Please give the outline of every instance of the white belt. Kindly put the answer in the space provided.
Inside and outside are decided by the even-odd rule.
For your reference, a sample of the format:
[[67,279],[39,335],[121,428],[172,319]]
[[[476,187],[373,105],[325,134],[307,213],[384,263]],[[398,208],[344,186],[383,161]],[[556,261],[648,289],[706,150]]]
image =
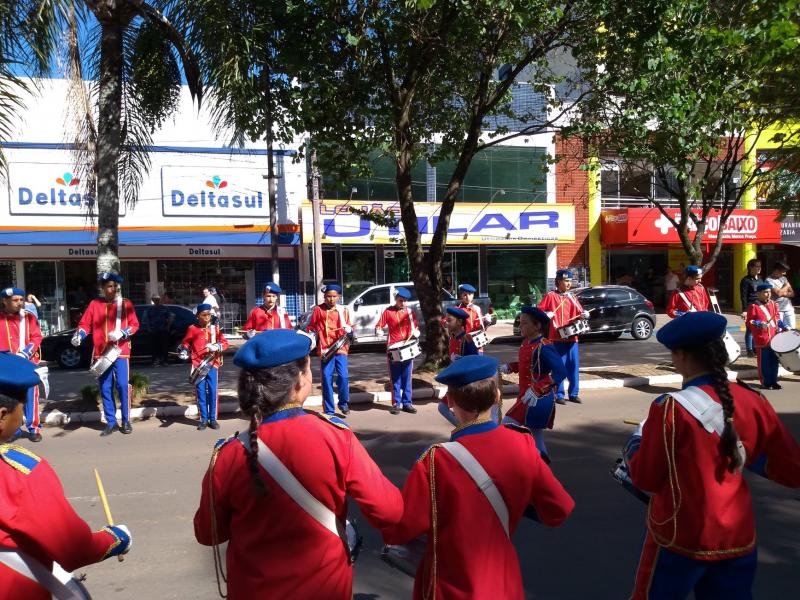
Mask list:
[[58,600],[81,600],[76,594],[60,581],[38,561],[20,550],[0,549],[0,562],[20,575],[37,583],[51,593],[52,597]]

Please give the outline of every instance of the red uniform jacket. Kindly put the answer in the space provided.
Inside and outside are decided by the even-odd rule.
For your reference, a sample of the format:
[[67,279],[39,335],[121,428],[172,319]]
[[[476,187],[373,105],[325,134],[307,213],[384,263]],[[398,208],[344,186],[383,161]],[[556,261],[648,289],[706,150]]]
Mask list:
[[[25,448],[11,444],[0,446],[0,539],[0,547],[18,549],[33,557],[48,569],[52,569],[53,561],[57,562],[68,572],[92,563],[101,561],[116,542],[115,537],[104,531],[92,532],[86,522],[77,515],[66,499],[59,479],[48,463]],[[37,583],[15,572],[4,565],[0,565],[0,598],[18,598],[28,600],[51,600],[51,594]]]
[[[437,527],[437,541],[435,597],[449,600],[485,599],[522,600],[524,593],[519,564],[515,549],[484,493],[478,489],[471,477],[447,451],[433,445],[414,465],[403,488],[404,512],[401,523],[383,529],[384,540],[391,544],[405,544],[423,534],[428,534],[428,547],[415,579],[414,598],[434,597],[426,593],[431,583],[433,556],[432,508],[430,479],[431,463],[434,463]],[[451,438],[465,446],[487,472],[498,489],[508,509],[509,531],[513,533],[528,506],[533,505],[542,523],[549,526],[559,526],[573,510],[574,502],[541,458],[528,431],[498,425],[490,421],[455,430]]]
[[[89,304],[78,325],[78,330],[92,335],[93,345],[93,356],[97,358],[103,354],[109,344],[113,343],[108,340],[108,334],[115,329],[116,321],[116,300],[108,301],[104,299],[94,299]],[[121,351],[120,358],[129,358],[131,345],[130,338],[139,328],[139,324],[134,307],[130,300],[123,298],[121,314],[121,322],[120,329],[129,329],[129,337],[118,341]]]
[[[314,307],[308,329],[315,332],[317,336],[317,346],[319,356],[338,339],[345,334],[344,325],[352,326],[348,309],[339,305],[333,308],[328,308],[327,304],[323,303]],[[348,354],[348,346],[344,345],[336,354]]]
[[[258,467],[268,489],[266,496],[260,497],[255,492],[244,446],[234,439],[219,448],[213,473],[215,508],[220,542],[229,541],[227,552],[228,594],[229,599],[274,598],[348,600],[352,597],[352,567],[341,539],[319,524],[286,493],[262,468]],[[308,491],[312,495],[344,521],[347,513],[346,494],[356,501],[367,521],[379,529],[396,523],[402,515],[402,498],[398,489],[386,479],[356,437],[346,426],[298,408],[289,408],[267,417],[259,428],[258,435]],[[211,528],[212,510],[208,491],[209,477],[207,473],[203,482],[201,503],[194,520],[196,538],[201,544],[212,545]]]
[[[519,389],[517,401],[505,414],[524,426],[528,407],[520,401],[530,387],[538,397],[544,396],[556,388],[566,377],[566,370],[559,356],[549,341],[541,336],[535,339],[523,341],[518,353],[518,362],[508,363],[509,371],[519,374]],[[547,427],[553,429],[556,410],[554,404]],[[532,363],[536,352],[536,364]]]
[[710,299],[706,290],[700,283],[692,287],[681,286],[674,290],[668,302],[666,312],[672,318],[677,317],[676,312],[688,312],[711,311]]
[[376,327],[381,329],[388,326],[388,334],[387,347],[395,343],[407,340],[411,337],[412,330],[418,327],[416,318],[412,309],[407,307],[401,309],[393,306],[384,310]]
[[554,290],[547,293],[538,304],[538,308],[548,313],[553,313],[551,320],[549,333],[547,337],[553,341],[574,342],[578,342],[578,336],[572,336],[568,338],[562,338],[558,332],[558,328],[568,324],[579,318],[584,310],[578,299],[570,291],[563,294]]
[[467,305],[462,302],[456,305],[456,307],[461,309],[468,313],[469,317],[466,322],[466,331],[468,334],[474,331],[484,329],[483,320],[482,322],[483,316],[480,306],[473,304],[469,304]]
[[[639,450],[628,460],[632,482],[636,487],[653,494],[650,502],[647,525],[656,543],[674,552],[699,560],[720,560],[748,554],[755,549],[755,531],[751,499],[747,482],[741,473],[733,474],[724,469],[719,450],[719,435],[706,431],[700,423],[668,395],[663,395],[653,402],[643,428]],[[747,464],[776,482],[791,487],[800,487],[800,447],[779,419],[766,398],[741,384],[731,384],[730,389],[735,403],[735,427],[747,452]],[[705,375],[688,382],[683,386],[696,385],[717,401],[710,376]],[[669,469],[665,457],[675,451],[674,471],[680,491],[670,483]]]
[[[779,322],[781,318],[776,302],[772,300],[768,300],[766,304],[758,301],[748,307],[746,317],[746,323],[752,333],[754,345],[759,348],[769,346],[769,342],[779,331]],[[768,325],[764,329],[753,322],[757,321]],[[763,309],[766,309],[766,315]]]
[[[197,367],[203,359],[207,356],[208,352],[206,345],[212,343],[212,327],[216,328],[216,343],[220,344],[223,351],[229,347],[229,344],[218,325],[210,325],[207,327],[201,327],[198,325],[190,325],[180,346],[190,351],[192,367]],[[223,363],[221,351],[214,362],[213,366],[220,367]]]
[[0,314],[0,351],[7,351],[15,354],[19,352],[21,347],[26,350],[31,357],[31,362],[38,364],[40,361],[40,347],[42,340],[42,336],[37,318],[31,313],[25,310],[25,338],[24,343],[20,344],[19,334],[20,314],[12,315],[3,311]]
[[293,329],[288,313],[282,308],[277,306],[272,309],[268,310],[261,305],[252,309],[243,327],[244,330],[251,330],[260,331],[285,328],[288,329]]

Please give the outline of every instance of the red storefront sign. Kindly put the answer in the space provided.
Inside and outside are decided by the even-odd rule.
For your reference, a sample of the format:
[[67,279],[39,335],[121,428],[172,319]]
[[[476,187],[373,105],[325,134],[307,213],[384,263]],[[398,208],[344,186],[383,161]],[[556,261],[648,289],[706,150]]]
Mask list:
[[[678,234],[671,222],[656,208],[605,209],[601,215],[601,229],[603,244],[608,245],[645,244],[671,244],[680,243]],[[778,220],[778,210],[734,210],[726,221],[722,235],[724,243],[781,243],[781,224]],[[708,218],[702,243],[715,243],[719,230],[719,211],[713,209]],[[667,209],[667,213],[677,221],[680,221],[680,209]],[[696,228],[690,222],[690,232]],[[694,211],[698,216],[700,211]]]

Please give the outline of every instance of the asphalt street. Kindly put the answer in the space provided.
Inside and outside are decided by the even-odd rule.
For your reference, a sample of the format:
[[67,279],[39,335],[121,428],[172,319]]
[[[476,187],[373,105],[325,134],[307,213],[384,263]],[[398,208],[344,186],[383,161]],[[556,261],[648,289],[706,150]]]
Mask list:
[[[138,599],[145,598],[210,600],[218,597],[211,550],[194,542],[192,521],[200,496],[200,487],[214,438],[245,428],[246,422],[232,416],[223,419],[221,432],[195,431],[194,422],[184,419],[135,423],[134,435],[98,438],[99,426],[45,430],[45,440],[33,448],[54,464],[73,507],[96,529],[104,524],[103,512],[97,497],[92,470],[99,467],[116,521],[129,525],[134,535],[134,549],[122,564],[114,560],[84,568],[93,598]],[[621,599],[629,593],[644,531],[644,506],[614,482],[608,473],[632,429],[623,423],[623,418],[643,419],[654,396],[670,388],[653,387],[587,392],[584,405],[559,406],[555,429],[547,438],[554,460],[552,468],[578,503],[574,513],[560,529],[549,529],[525,519],[513,537],[522,567],[528,599]],[[750,474],[760,540],[755,598],[770,600],[797,597],[797,567],[800,561],[800,492],[780,487]],[[385,405],[355,407],[348,421],[390,480],[401,485],[416,456],[428,445],[449,436],[449,427],[437,413],[435,403],[421,403],[419,415],[390,415]],[[362,600],[410,598],[412,580],[382,563],[378,557],[379,535],[360,520],[366,546],[355,568],[355,599]],[[780,391],[769,391],[768,396],[796,437],[800,438],[799,383],[790,382]]]

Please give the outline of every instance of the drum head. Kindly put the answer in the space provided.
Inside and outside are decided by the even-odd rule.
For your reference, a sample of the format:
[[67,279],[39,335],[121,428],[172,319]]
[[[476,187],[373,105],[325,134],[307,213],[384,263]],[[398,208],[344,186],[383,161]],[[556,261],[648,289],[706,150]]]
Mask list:
[[406,345],[413,342],[406,340],[401,340],[401,341],[393,343],[394,344],[389,345],[387,349],[390,350],[395,350],[401,348]]
[[770,346],[772,350],[778,353],[784,353],[793,352],[800,348],[800,333],[796,329],[776,334],[770,342]]

